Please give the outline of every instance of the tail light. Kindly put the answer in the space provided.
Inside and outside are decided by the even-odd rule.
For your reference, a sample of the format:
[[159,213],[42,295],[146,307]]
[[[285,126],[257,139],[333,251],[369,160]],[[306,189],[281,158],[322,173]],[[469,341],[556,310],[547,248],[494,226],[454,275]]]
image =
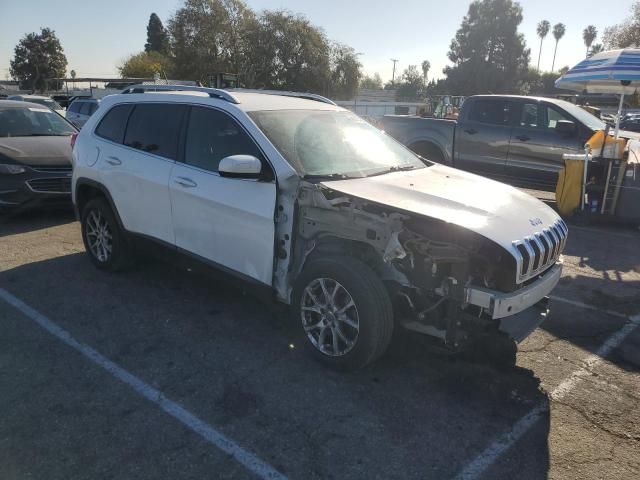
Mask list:
[[77,138],[78,134],[78,132],[71,134],[70,143],[72,149],[73,149],[76,143]]

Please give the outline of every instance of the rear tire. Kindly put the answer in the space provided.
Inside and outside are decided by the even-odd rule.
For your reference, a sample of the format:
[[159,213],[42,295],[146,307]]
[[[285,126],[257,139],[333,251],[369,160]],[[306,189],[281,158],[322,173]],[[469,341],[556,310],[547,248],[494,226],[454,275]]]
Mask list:
[[413,152],[428,160],[430,160],[437,163],[444,164],[445,160],[444,156],[439,148],[432,144],[427,142],[419,142],[414,144],[409,147]]
[[97,197],[92,199],[84,206],[81,217],[82,238],[88,255],[93,264],[99,269],[113,272],[122,270],[131,265],[133,258],[132,248],[130,242],[125,233],[120,227],[112,210],[105,198]]
[[379,358],[386,350],[390,342],[393,331],[393,312],[388,293],[382,282],[372,269],[358,260],[344,255],[313,260],[306,266],[296,283],[293,294],[292,315],[306,347],[314,357],[325,365],[338,370],[351,371],[361,368]]

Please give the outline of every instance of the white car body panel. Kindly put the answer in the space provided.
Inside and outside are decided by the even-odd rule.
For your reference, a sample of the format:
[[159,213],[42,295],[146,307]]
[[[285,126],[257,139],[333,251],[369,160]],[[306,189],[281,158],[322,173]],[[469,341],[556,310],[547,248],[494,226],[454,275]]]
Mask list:
[[435,165],[430,167],[413,171],[397,172],[366,178],[322,182],[324,186],[343,193],[381,204],[388,205],[409,212],[438,219],[472,230],[495,242],[509,251],[513,248],[512,242],[519,240],[538,232],[558,221],[559,217],[553,210],[542,202],[510,186],[472,174],[441,165]]
[[274,214],[276,199],[276,182],[262,182],[248,179],[226,178],[216,173],[176,163],[172,171],[170,185],[173,224],[176,245],[180,248],[266,284],[272,284],[275,227]]
[[96,167],[99,174],[99,180],[110,192],[123,224],[127,230],[159,239],[174,245],[173,227],[171,221],[171,205],[168,185],[171,172],[175,162],[168,159],[120,145],[95,137],[100,147],[100,153]]

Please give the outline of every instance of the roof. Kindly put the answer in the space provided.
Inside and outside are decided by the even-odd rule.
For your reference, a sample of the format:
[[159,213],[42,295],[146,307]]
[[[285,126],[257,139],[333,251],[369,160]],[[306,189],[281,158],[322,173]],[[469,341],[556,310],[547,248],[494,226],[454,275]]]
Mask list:
[[550,97],[540,96],[511,95],[489,94],[484,95],[476,95],[468,98],[507,98],[518,99],[528,101],[544,101],[558,105],[569,103],[571,103],[564,100]]
[[340,107],[319,101],[302,98],[263,93],[245,92],[235,91],[231,93],[239,102],[236,106],[240,109],[246,111],[275,110],[343,110]]
[[0,108],[36,108],[40,109],[47,108],[40,104],[30,102],[15,100],[10,100],[0,99]]

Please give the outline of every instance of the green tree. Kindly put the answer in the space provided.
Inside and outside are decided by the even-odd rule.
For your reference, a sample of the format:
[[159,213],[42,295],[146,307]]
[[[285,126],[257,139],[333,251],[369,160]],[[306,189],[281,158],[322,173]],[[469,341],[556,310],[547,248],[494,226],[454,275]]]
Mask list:
[[592,46],[590,54],[591,56],[601,52],[604,51],[604,47],[602,43],[597,43],[599,44],[595,44]]
[[383,83],[380,74],[376,72],[373,76],[366,75],[361,79],[360,84],[360,88],[365,89],[383,89]]
[[428,73],[431,67],[431,65],[429,61],[428,60],[424,60],[421,65],[423,76],[423,84],[426,88],[427,83]]
[[327,94],[336,99],[341,100],[351,99],[355,96],[361,76],[361,65],[353,48],[347,46],[342,44],[334,43],[331,48],[330,67],[330,82]]
[[186,0],[184,4],[168,22],[168,27],[176,77],[197,80],[206,83],[210,75],[225,72],[243,74],[242,70],[245,66],[242,61],[246,56],[247,41],[249,36],[245,30],[256,26],[254,13],[240,0]]
[[519,4],[508,0],[476,0],[470,4],[468,11],[451,43],[448,58],[454,64],[445,68],[444,72],[447,76],[451,94],[461,94],[468,95],[492,92],[508,93],[517,91],[520,79],[528,67],[530,52],[526,47],[524,36],[518,32],[518,27],[522,21],[522,9]]
[[554,37],[556,42],[554,52],[554,54],[551,71],[554,71],[557,49],[559,41],[566,33],[566,28],[564,24],[560,23],[554,25],[552,33]]
[[640,2],[636,1],[631,8],[631,15],[625,21],[620,24],[609,27],[604,32],[603,42],[606,49],[617,49],[631,47],[640,47]]
[[251,48],[249,56],[255,69],[254,86],[260,88],[283,89],[329,94],[331,65],[330,44],[323,31],[309,22],[304,16],[293,14],[287,11],[264,11],[258,20],[257,29],[251,33]]
[[158,52],[164,54],[168,54],[169,44],[168,35],[164,27],[162,22],[156,13],[152,13],[150,16],[147,28],[147,42],[145,45],[145,52]]
[[122,78],[153,78],[156,73],[163,77],[167,77],[172,76],[172,67],[171,60],[166,56],[156,51],[142,52],[136,54],[130,55],[121,65],[117,67]]
[[595,26],[589,24],[583,31],[583,37],[584,43],[586,47],[586,56],[589,56],[591,46],[597,37],[597,30]]
[[24,36],[15,47],[14,56],[10,63],[10,73],[13,78],[20,81],[21,88],[44,91],[49,87],[54,88],[60,88],[59,83],[47,85],[46,78],[64,77],[67,65],[67,60],[60,42],[54,31],[48,28],[41,28],[40,33],[30,33]]
[[538,23],[536,30],[537,34],[540,39],[539,58],[538,56],[537,70],[541,69],[540,68],[540,61],[541,57],[542,45],[544,39],[549,32],[550,28],[550,22],[546,20],[543,20]]
[[416,65],[409,65],[404,71],[401,77],[401,82],[396,84],[397,91],[395,96],[399,100],[413,100],[417,99],[424,89],[423,76]]

